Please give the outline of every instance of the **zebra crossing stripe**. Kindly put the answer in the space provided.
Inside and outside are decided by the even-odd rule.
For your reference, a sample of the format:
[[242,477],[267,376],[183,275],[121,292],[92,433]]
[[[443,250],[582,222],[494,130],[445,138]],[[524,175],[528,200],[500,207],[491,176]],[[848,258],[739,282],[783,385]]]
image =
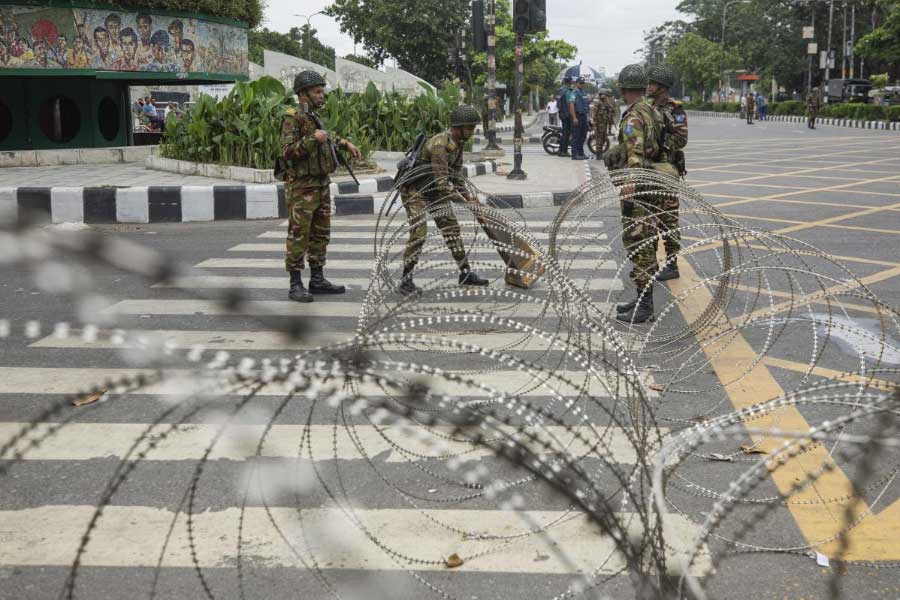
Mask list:
[[[608,239],[607,233],[599,233],[591,230],[589,234],[583,232],[578,235],[572,236],[558,237],[559,241],[573,240],[576,241],[584,241],[591,240],[604,241]],[[361,236],[360,232],[350,231],[332,230],[330,237],[331,241],[338,240],[352,240],[361,241]],[[274,239],[285,240],[287,236],[286,230],[282,231],[267,231],[256,237],[266,239]],[[538,232],[529,231],[529,235],[536,240],[549,240],[550,233],[537,231]],[[362,239],[371,246],[376,237],[374,231],[371,237]],[[401,242],[405,242],[407,236],[404,234],[396,238]],[[334,247],[333,243],[328,246],[329,251]],[[390,239],[384,238],[379,234],[377,239]],[[284,251],[284,244],[280,247]]]
[[[245,548],[257,569],[305,568],[294,552],[307,559],[312,556],[300,540],[315,540],[315,559],[327,568],[363,571],[429,570],[446,572],[445,558],[457,552],[465,561],[458,571],[486,573],[571,574],[573,566],[578,572],[616,574],[627,568],[613,541],[579,513],[550,511],[470,510],[354,509],[353,514],[367,529],[394,547],[407,549],[427,561],[399,566],[338,508],[299,509],[292,507],[253,507],[197,512],[191,516],[194,543],[188,539],[187,514],[152,507],[106,505],[81,562],[81,567],[156,568],[163,547],[162,568],[194,568],[193,547],[200,568],[233,568],[240,523]],[[5,541],[0,547],[0,566],[70,566],[81,538],[97,508],[89,505],[50,505],[37,508],[0,511],[0,527]],[[667,541],[667,566],[675,574],[694,543],[699,529],[685,517],[677,514],[663,514],[663,528]],[[565,560],[548,550],[546,536],[528,535],[500,549],[502,540],[448,534],[447,525],[465,531],[501,532],[504,536],[531,532],[533,524],[551,526],[549,537],[564,552]],[[711,572],[712,563],[705,547],[689,572],[699,577]],[[636,514],[616,513],[629,530],[641,530]],[[298,479],[290,484],[301,489],[305,482]],[[282,540],[297,540],[293,549]],[[174,522],[170,540],[166,538]]]
[[[110,381],[125,377],[142,375],[150,377],[158,372],[151,369],[117,369],[42,367],[0,367],[0,394],[79,394]],[[537,385],[542,381],[547,381],[546,377],[517,370],[472,373],[471,377],[487,387],[510,394],[525,390],[521,395],[531,397],[545,397],[550,395],[546,386]],[[163,396],[183,396],[193,393],[200,393],[207,389],[209,381],[189,370],[167,369],[165,373],[167,378],[164,382],[147,386],[133,393]],[[546,384],[565,396],[579,395],[582,384],[588,389],[584,392],[597,397],[609,397],[610,393],[599,379],[589,377],[584,371],[559,371],[554,374],[566,379],[570,384],[562,383],[555,379]],[[491,395],[475,387],[441,379],[430,381],[434,393],[471,397],[485,397]],[[358,387],[360,397],[382,398],[389,395],[386,390],[373,383],[361,383]],[[283,397],[287,392],[286,385],[279,383],[272,383],[262,388],[256,395]],[[460,371],[460,376],[467,376],[465,371]]]
[[[357,443],[364,448],[367,455],[387,463],[402,463],[412,460],[440,459],[450,454],[464,455],[465,460],[481,460],[495,455],[490,448],[448,439],[455,433],[451,427],[426,428],[400,425],[379,428],[369,425],[353,426],[353,438],[346,428],[328,425],[277,424],[272,426],[239,424],[229,426],[220,437],[221,425],[200,423],[180,424],[173,430],[170,424],[160,424],[151,428],[145,423],[98,423],[74,422],[60,428],[34,449],[25,439],[9,451],[23,451],[25,461],[82,461],[107,458],[124,459],[141,435],[156,440],[144,461],[192,461],[202,458],[212,443],[218,439],[209,456],[209,460],[247,461],[256,457],[258,444],[266,432],[266,439],[259,455],[264,458],[296,458],[318,460],[364,460]],[[573,457],[604,458],[616,464],[634,465],[637,461],[632,434],[618,427],[593,427],[577,427],[587,444],[565,428],[556,425],[530,430],[545,440],[553,440],[557,449],[569,452]],[[0,440],[11,439],[29,423],[0,422]],[[39,423],[30,437],[40,436],[59,423]],[[516,430],[509,428],[507,433],[512,436]],[[524,444],[527,438],[516,436]],[[542,451],[541,446],[535,446],[534,451]],[[664,437],[669,431],[659,431]]]
[[[227,252],[264,252],[285,254],[285,243],[243,243],[228,249]],[[373,254],[374,249],[372,244],[331,243],[328,247],[328,255],[332,256],[336,253],[366,253]],[[592,245],[585,248],[581,253],[592,252],[609,253],[612,249],[607,245]],[[496,251],[492,248],[478,247],[469,251],[470,255],[496,255]],[[424,251],[428,252],[445,247],[442,241],[436,240],[425,245]],[[404,247],[405,240],[400,240],[391,246],[395,252],[401,252]]]
[[[233,268],[256,269],[277,269],[283,271],[285,267],[284,259],[248,258],[212,258],[195,265],[198,268]],[[563,263],[566,268],[580,270],[596,270],[614,271],[618,268],[615,261],[609,260],[574,259]],[[329,259],[326,265],[326,271],[343,270],[359,270],[372,267],[359,259]],[[481,265],[474,263],[472,268],[477,268]]]

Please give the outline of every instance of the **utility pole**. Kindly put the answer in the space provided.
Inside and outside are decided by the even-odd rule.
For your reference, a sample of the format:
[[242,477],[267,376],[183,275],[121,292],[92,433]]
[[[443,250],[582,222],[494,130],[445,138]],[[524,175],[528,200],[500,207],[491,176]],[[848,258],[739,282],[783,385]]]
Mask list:
[[730,0],[723,5],[722,16],[722,32],[720,40],[721,45],[720,64],[720,83],[719,87],[721,92],[723,90],[724,80],[724,69],[726,21],[727,10],[730,5],[737,3],[749,3],[751,0]]
[[498,145],[496,139],[497,100],[496,85],[496,29],[495,0],[487,0],[488,13],[485,20],[487,28],[487,53],[488,79],[487,83],[488,91],[488,130],[484,133],[488,145],[483,149],[498,155],[502,155],[503,151]]
[[849,56],[850,60],[850,79],[854,78],[855,68],[855,4],[851,4],[851,21],[850,44]]
[[[807,89],[807,96],[811,93],[812,89],[813,57],[814,55],[807,52],[808,56],[808,66]],[[811,11],[811,26],[814,33],[815,29],[815,3],[811,1],[810,5]]]
[[522,150],[524,131],[522,115],[522,100],[521,98],[524,74],[523,46],[524,40],[524,34],[517,31],[516,36],[515,61],[515,89],[514,93],[515,101],[514,153],[514,168],[507,176],[508,179],[517,180],[525,180],[527,175],[522,168],[522,160],[523,162]]
[[832,34],[834,10],[834,0],[830,0],[829,5],[829,17],[828,32],[827,47],[824,82],[823,80],[823,86],[827,86],[831,75],[832,40]]
[[843,8],[843,18],[842,41],[842,47],[841,76],[842,80],[847,78],[847,51],[848,47],[847,36],[847,5],[845,1]]

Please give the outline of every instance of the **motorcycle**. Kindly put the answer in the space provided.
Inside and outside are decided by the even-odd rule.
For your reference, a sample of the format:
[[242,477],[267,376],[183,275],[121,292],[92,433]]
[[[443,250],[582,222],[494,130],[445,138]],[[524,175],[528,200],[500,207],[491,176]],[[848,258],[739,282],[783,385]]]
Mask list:
[[[557,126],[547,125],[543,127],[543,132],[541,142],[546,153],[554,156],[559,154],[562,131],[562,126]],[[598,157],[609,148],[609,142],[608,138],[603,141],[602,147],[596,141],[593,130],[589,130],[587,140],[587,146],[594,155]]]

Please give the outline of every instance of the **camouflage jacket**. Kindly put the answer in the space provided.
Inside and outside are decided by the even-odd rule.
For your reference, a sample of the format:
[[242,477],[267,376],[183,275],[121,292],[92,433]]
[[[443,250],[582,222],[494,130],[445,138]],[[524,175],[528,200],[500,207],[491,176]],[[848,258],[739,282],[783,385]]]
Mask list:
[[652,106],[652,102],[642,98],[627,108],[623,114],[619,128],[619,142],[626,154],[625,168],[651,168],[653,162],[663,162],[665,158],[660,143],[661,134],[664,124],[662,114]]
[[669,150],[672,152],[685,148],[688,142],[688,121],[686,113],[681,102],[671,99],[661,106],[656,107],[663,115],[667,128],[667,135]]
[[608,101],[598,98],[593,102],[591,107],[592,111],[592,118],[595,128],[599,128],[603,124],[612,122],[614,118],[614,108]]
[[814,92],[810,92],[807,96],[806,101],[806,105],[808,110],[818,110],[820,102],[819,101],[819,95]]
[[446,131],[430,138],[425,143],[414,166],[419,167],[430,164],[430,171],[427,175],[417,180],[415,185],[418,189],[436,197],[444,197],[464,192],[465,188],[463,184],[463,147],[452,139],[450,132]]
[[[315,114],[301,108],[290,108],[282,123],[280,142],[283,157],[286,161],[285,182],[291,182],[300,187],[318,187],[330,184],[330,175],[338,168],[328,143],[319,143],[313,135],[318,128],[312,115]],[[342,142],[333,132],[329,132],[329,137],[338,145]]]

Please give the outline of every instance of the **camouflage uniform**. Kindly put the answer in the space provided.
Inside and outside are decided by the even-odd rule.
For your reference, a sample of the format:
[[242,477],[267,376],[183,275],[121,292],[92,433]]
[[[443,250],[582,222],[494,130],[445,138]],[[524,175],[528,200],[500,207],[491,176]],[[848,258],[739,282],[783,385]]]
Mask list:
[[427,232],[427,215],[431,215],[441,232],[447,246],[460,268],[466,267],[466,253],[461,240],[461,230],[450,202],[465,201],[467,193],[463,184],[463,147],[455,142],[448,131],[431,137],[425,144],[416,162],[415,169],[431,164],[431,171],[401,188],[401,198],[407,214],[410,232],[404,255],[404,268],[410,271],[418,262]]
[[[638,291],[648,286],[658,270],[655,244],[648,241],[657,235],[656,223],[661,202],[659,197],[645,187],[639,186],[634,201],[623,202],[622,215],[623,243],[634,265],[633,279]],[[645,168],[658,170],[672,175],[676,173],[669,163],[663,162],[665,155],[660,145],[661,131],[664,126],[663,117],[653,106],[651,101],[641,99],[627,108],[622,117],[619,128],[619,142],[625,153],[625,168]]]
[[611,129],[614,116],[614,109],[606,97],[601,96],[592,104],[592,124],[594,132],[594,136],[601,155],[604,152],[608,143],[608,136]]
[[[684,176],[684,150],[688,141],[688,123],[687,116],[681,102],[669,98],[666,103],[661,106],[655,106],[663,116],[666,133],[664,141],[663,156],[664,160],[672,166],[675,172],[675,176]],[[661,199],[660,212],[658,216],[660,228],[664,233],[664,242],[667,258],[677,255],[681,249],[681,243],[679,227],[679,197],[674,194],[664,194]]]
[[819,100],[819,95],[817,89],[813,89],[807,96],[806,101],[806,105],[808,121],[808,128],[814,129],[819,110],[820,103]]
[[[311,267],[324,267],[326,260],[326,249],[330,239],[331,198],[330,191],[330,174],[336,170],[337,166],[328,143],[319,143],[313,135],[317,129],[315,122],[310,112],[302,108],[289,110],[282,123],[280,143],[287,164],[284,179],[285,194],[289,224],[287,243],[286,268],[289,272],[302,270],[306,259]],[[337,137],[329,133],[330,137],[338,143]]]

